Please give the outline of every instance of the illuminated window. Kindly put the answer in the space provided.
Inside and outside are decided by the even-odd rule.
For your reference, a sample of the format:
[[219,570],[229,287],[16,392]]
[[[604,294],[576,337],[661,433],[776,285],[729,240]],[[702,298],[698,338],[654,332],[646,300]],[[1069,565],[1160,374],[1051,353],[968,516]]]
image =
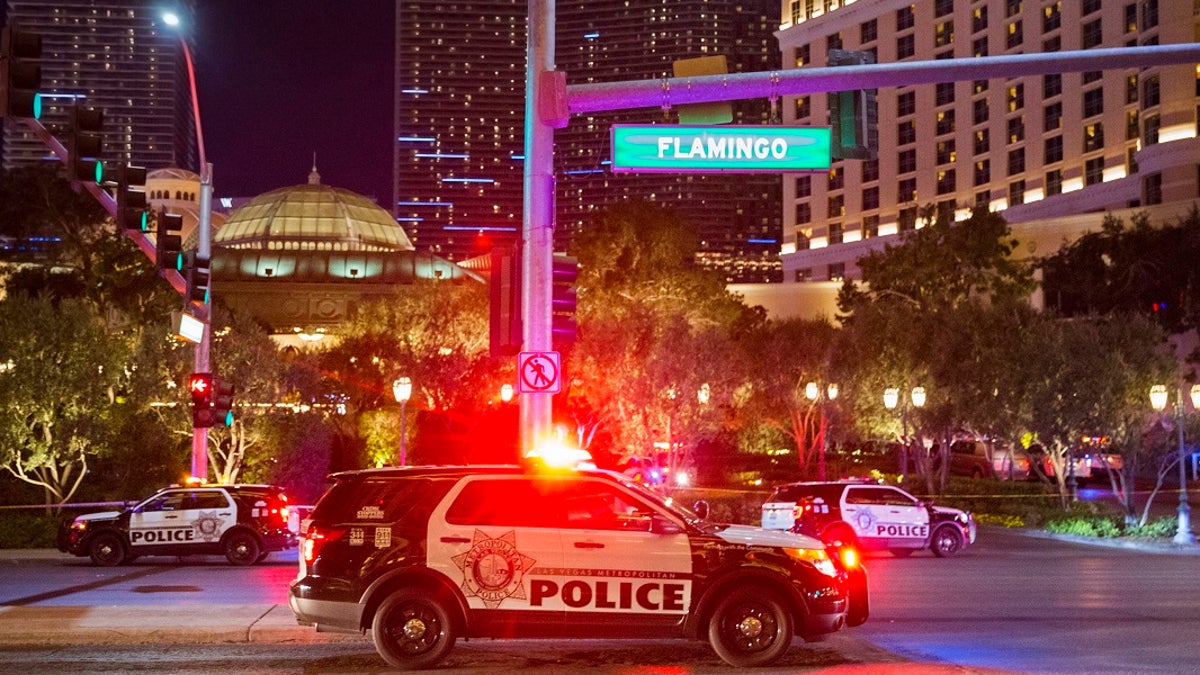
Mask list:
[[974,179],[973,183],[976,187],[990,183],[990,161],[986,159],[975,161],[974,168]]
[[986,36],[973,40],[972,46],[973,54],[976,57],[988,56],[988,40]]
[[1018,116],[1007,120],[1008,140],[1010,144],[1019,142],[1024,140],[1025,137],[1024,116]]
[[947,194],[956,191],[956,173],[954,169],[946,169],[937,172],[937,182],[936,186],[937,194]]
[[1144,130],[1143,144],[1147,146],[1159,143],[1160,117],[1157,115],[1150,115],[1145,117],[1143,122]]
[[840,262],[838,263],[831,263],[828,267],[828,281],[843,281],[845,274],[845,262]]
[[916,187],[916,178],[907,178],[899,181],[897,197],[897,202],[903,203],[915,201],[917,196]]
[[1126,114],[1126,140],[1133,140],[1139,138],[1140,128],[1140,124],[1138,111],[1134,110],[1129,110]]
[[844,188],[844,169],[839,167],[834,167],[829,170],[828,177],[828,190],[836,190]]
[[1061,24],[1061,2],[1056,2],[1043,8],[1043,33],[1048,33],[1059,28]]
[[955,111],[951,109],[949,110],[939,111],[936,115],[936,121],[935,130],[937,135],[953,133],[955,129]]
[[988,9],[986,5],[974,9],[972,13],[972,32],[977,33],[986,29],[988,25]]
[[955,139],[946,139],[938,142],[936,148],[936,163],[940,165],[954,162],[956,158],[955,143]]
[[953,21],[946,21],[935,25],[934,36],[934,47],[940,47],[949,45],[953,43],[954,30]]
[[1006,93],[1006,99],[1008,112],[1014,112],[1024,107],[1024,99],[1023,84],[1017,83],[1009,87]]
[[1083,151],[1087,152],[1102,149],[1104,144],[1104,140],[1103,125],[1101,121],[1084,126]]
[[1012,48],[1017,47],[1023,43],[1023,35],[1022,22],[1019,20],[1007,25],[1006,30],[1006,48]]
[[990,136],[988,128],[985,128],[974,131],[974,141],[973,152],[977,155],[989,152],[990,148]]
[[1125,100],[1126,104],[1132,104],[1137,102],[1139,98],[1138,76],[1135,73],[1126,77]]

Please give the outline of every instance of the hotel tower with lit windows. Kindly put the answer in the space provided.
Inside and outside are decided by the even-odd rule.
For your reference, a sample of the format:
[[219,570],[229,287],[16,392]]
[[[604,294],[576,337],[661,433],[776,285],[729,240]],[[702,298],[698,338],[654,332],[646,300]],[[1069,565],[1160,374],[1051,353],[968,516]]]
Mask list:
[[[961,220],[977,205],[1002,213],[1019,242],[1017,254],[1032,257],[1046,255],[1087,230],[1097,230],[1107,212],[1124,218],[1143,210],[1156,222],[1172,222],[1200,200],[1200,83],[1195,66],[1182,65],[1082,72],[896,87],[878,90],[878,159],[835,161],[829,175],[786,176],[783,185],[783,266],[785,283],[836,281],[859,276],[855,260],[898,240],[896,234],[922,226],[921,213],[930,206]],[[783,0],[779,41],[785,69],[825,65],[829,49],[871,51],[879,63],[1195,42],[1200,34],[1200,13],[1191,1],[1139,0]],[[822,94],[787,98],[785,123],[818,126],[828,124],[827,97]]]

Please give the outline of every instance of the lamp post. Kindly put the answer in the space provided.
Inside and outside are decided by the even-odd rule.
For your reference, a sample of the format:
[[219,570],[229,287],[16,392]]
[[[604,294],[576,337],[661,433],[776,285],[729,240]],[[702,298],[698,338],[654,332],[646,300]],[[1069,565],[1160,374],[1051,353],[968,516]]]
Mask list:
[[[211,260],[212,165],[207,163],[201,121],[194,64],[189,46],[182,32],[177,32],[187,68],[200,168],[200,193],[197,232],[197,257]],[[195,479],[206,482],[208,462],[208,430],[205,426],[193,429],[191,476]],[[205,305],[199,312],[203,315],[198,317],[204,324],[201,340],[195,346],[195,372],[210,372],[211,332],[211,310]],[[165,24],[178,30],[181,22],[179,16],[171,12],[161,15]],[[210,276],[208,296],[212,296],[212,280]]]
[[839,389],[837,383],[830,383],[823,389],[815,382],[811,381],[806,384],[805,395],[807,399],[818,404],[820,417],[819,428],[818,457],[818,479],[822,481],[826,480],[826,455],[828,444],[828,420],[826,412],[826,404],[836,399]]
[[[1173,540],[1176,544],[1195,544],[1196,540],[1191,531],[1190,520],[1190,507],[1188,503],[1186,481],[1187,481],[1185,464],[1186,452],[1184,435],[1183,390],[1179,386],[1175,403],[1175,419],[1178,437],[1178,454],[1180,491],[1179,496],[1177,532]],[[1150,391],[1151,404],[1154,410],[1162,412],[1167,406],[1168,394],[1166,385],[1153,385]],[[1193,385],[1191,389],[1191,398],[1194,409],[1200,409],[1200,385]]]
[[411,396],[412,390],[412,380],[408,377],[400,377],[393,382],[393,392],[395,399],[401,405],[400,435],[399,458],[399,466],[403,467],[407,465],[406,448],[406,405]]
[[910,441],[908,431],[908,402],[918,408],[923,407],[926,402],[927,393],[924,387],[918,386],[909,391],[908,401],[902,399],[899,388],[886,388],[883,397],[885,408],[889,410],[895,410],[899,405],[902,424],[902,439],[900,463],[900,482],[903,483],[906,478],[908,463],[908,445]]

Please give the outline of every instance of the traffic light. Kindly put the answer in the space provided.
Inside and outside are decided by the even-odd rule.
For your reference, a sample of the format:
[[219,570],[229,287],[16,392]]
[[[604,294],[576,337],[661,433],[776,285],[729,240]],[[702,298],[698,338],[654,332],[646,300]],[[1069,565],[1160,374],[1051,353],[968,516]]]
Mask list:
[[149,217],[147,197],[144,189],[147,172],[145,168],[122,164],[116,165],[97,162],[97,183],[114,188],[117,207],[115,219],[120,230],[131,229],[146,232],[149,227]]
[[212,409],[213,395],[213,377],[211,373],[192,373],[189,378],[189,389],[193,406],[193,428],[204,428],[213,426],[213,413]]
[[575,341],[577,332],[576,313],[577,296],[576,283],[578,275],[578,260],[573,257],[555,254],[553,258],[552,265],[551,327],[552,341],[556,344],[570,344]]
[[521,317],[521,280],[520,257],[513,249],[496,248],[491,254],[491,263],[489,281],[490,300],[489,337],[490,352],[494,356],[505,356],[518,354],[523,343]]
[[211,262],[209,258],[200,257],[198,253],[194,252],[188,255],[186,280],[187,284],[187,300],[201,306],[209,303],[209,291],[211,275]]
[[233,384],[215,376],[212,382],[213,398],[212,396],[212,413],[213,425],[231,426],[233,421],[232,409],[235,392],[235,388]]
[[87,109],[74,106],[71,110],[70,128],[66,145],[68,153],[67,164],[69,181],[92,181],[99,182],[102,178],[102,164],[98,161],[103,147],[101,132],[103,124],[103,113],[96,109]]
[[182,239],[181,235],[183,218],[180,214],[164,213],[158,214],[156,234],[156,266],[163,270],[174,269],[178,271],[183,271]]
[[27,118],[41,118],[41,97],[37,90],[41,88],[41,73],[40,66],[29,61],[40,58],[42,49],[41,36],[36,34],[18,31],[9,25],[0,30],[0,117]]
[[[832,156],[837,159],[876,159],[878,142],[878,117],[876,97],[876,90],[829,92],[829,111],[832,130]],[[874,56],[869,52],[837,50],[828,50],[828,66],[864,65],[874,63]]]

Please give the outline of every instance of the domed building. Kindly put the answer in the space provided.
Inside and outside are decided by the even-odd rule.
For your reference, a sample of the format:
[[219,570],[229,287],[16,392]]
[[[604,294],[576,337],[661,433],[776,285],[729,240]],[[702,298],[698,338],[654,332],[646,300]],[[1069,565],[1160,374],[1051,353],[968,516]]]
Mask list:
[[331,333],[352,314],[356,303],[388,297],[422,279],[454,283],[485,281],[480,276],[434,254],[417,252],[405,233],[386,210],[354,192],[321,184],[315,166],[307,184],[274,190],[256,197],[230,214],[213,236],[212,265],[214,292],[224,304],[237,311],[248,313],[264,323],[282,346],[300,347]]

